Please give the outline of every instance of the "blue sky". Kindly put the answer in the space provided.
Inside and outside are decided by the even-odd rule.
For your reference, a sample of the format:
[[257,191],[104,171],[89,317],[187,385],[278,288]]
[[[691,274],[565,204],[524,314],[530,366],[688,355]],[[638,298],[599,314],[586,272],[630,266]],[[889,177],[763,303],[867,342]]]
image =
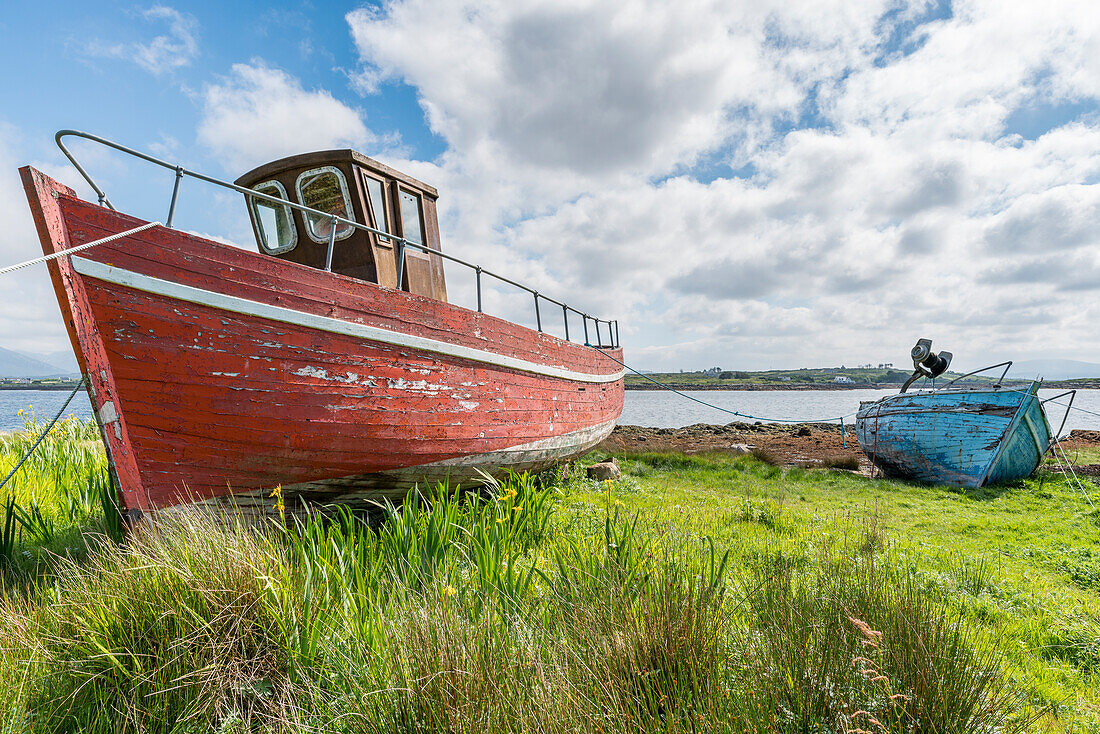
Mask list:
[[[0,234],[2,263],[29,258],[38,248],[14,168],[30,162],[74,185],[78,182],[53,147],[53,132],[63,126],[89,130],[227,179],[280,155],[328,147],[355,147],[439,187],[444,246],[593,312],[620,318],[629,361],[644,369],[793,367],[820,364],[901,361],[916,337],[931,337],[963,366],[1010,358],[1060,357],[1099,361],[1097,217],[1100,213],[1100,18],[1092,3],[916,0],[763,0],[757,2],[526,0],[467,3],[397,0],[383,4],[143,3],[15,4],[0,17],[0,59],[6,70],[0,114],[0,203],[0,215],[13,224]],[[0,346],[45,353],[66,345],[44,271],[21,277],[0,309]],[[88,162],[118,207],[152,220],[165,215],[170,181],[87,150]],[[252,248],[239,200],[186,189],[178,225]],[[499,314],[526,320],[526,304],[503,291],[490,300]],[[450,273],[456,300],[468,300],[461,274]]]
[[[431,159],[443,152],[446,143],[427,128],[413,88],[400,83],[388,84],[383,97],[367,109],[359,95],[349,91],[349,76],[359,63],[344,15],[350,7],[287,4],[274,10],[271,3],[182,3],[174,6],[107,1],[99,3],[60,2],[45,4],[17,3],[6,9],[0,22],[0,59],[7,68],[26,72],[5,77],[4,120],[19,127],[31,145],[41,147],[40,155],[53,155],[52,133],[60,127],[77,127],[119,140],[147,144],[168,136],[179,140],[189,157],[206,163],[205,151],[192,145],[202,111],[199,98],[204,85],[229,72],[233,64],[260,60],[293,74],[305,88],[325,88],[361,107],[365,119],[374,129],[399,132],[403,142],[416,157]],[[160,36],[172,46],[154,59],[155,68],[135,62],[139,45],[150,45]],[[188,52],[181,33],[194,41],[194,52]]]

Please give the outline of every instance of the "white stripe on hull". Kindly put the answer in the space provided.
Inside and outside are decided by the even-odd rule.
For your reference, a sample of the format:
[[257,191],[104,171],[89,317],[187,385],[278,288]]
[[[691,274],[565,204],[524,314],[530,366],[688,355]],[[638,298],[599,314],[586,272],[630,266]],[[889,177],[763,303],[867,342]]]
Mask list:
[[475,361],[509,369],[580,382],[601,384],[615,382],[623,377],[624,369],[610,374],[590,374],[498,354],[492,352],[376,327],[303,312],[202,289],[153,277],[73,255],[71,259],[73,268],[83,275],[150,293],[232,312],[328,332]]

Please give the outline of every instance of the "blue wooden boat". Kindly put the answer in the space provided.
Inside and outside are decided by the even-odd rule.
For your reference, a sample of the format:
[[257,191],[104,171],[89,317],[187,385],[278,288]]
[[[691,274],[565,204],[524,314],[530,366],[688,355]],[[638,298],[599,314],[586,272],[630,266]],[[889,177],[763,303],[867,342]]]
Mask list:
[[[857,415],[857,436],[862,449],[876,466],[891,476],[963,487],[977,487],[1011,481],[1030,475],[1036,468],[1052,441],[1051,431],[1042,403],[1036,394],[1042,381],[1036,380],[1026,387],[1001,386],[1010,362],[963,375],[940,389],[904,392],[913,381],[907,382],[901,393],[874,401],[862,402]],[[1001,366],[1006,367],[999,381],[991,387],[959,388],[951,386],[962,378]],[[914,362],[921,377],[934,377],[918,360],[918,348],[913,348]],[[944,372],[951,355],[946,354],[945,364],[935,366],[937,375]],[[930,341],[922,340],[929,348],[920,350],[922,355],[930,351]]]

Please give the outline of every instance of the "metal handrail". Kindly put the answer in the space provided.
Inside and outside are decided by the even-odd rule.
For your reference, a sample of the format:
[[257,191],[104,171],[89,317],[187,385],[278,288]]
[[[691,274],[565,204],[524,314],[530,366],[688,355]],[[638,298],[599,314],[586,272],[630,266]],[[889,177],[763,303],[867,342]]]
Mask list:
[[953,379],[936,390],[945,389],[956,382],[965,378],[971,376],[1000,367],[1005,367],[1001,375],[996,382],[994,387],[1000,387],[1013,363],[1011,360],[1005,362],[994,364],[959,376]]
[[[1056,438],[1061,435],[1068,418],[1069,413],[1072,408],[1076,396],[1077,390],[1073,389],[1040,401],[1040,404],[1044,406],[1048,402],[1052,401],[1070,394],[1071,398],[1066,408],[1060,427],[1055,435]],[[1058,405],[1062,405],[1061,403],[1057,403]]]
[[[375,228],[285,199],[260,192],[190,170],[93,134],[64,128],[55,134],[55,141],[60,150],[94,191],[100,204],[115,211],[107,195],[95,182],[64,144],[64,137],[80,137],[173,171],[175,178],[166,226],[172,228],[181,182],[184,177],[190,177],[235,191],[249,197],[285,206],[298,211],[331,220],[333,236],[339,224],[347,225],[388,239],[397,243],[398,255],[398,290],[404,273],[405,247],[412,247],[428,255],[437,256],[475,271],[477,298],[477,311],[482,313],[482,273],[525,291],[533,296],[538,331],[543,332],[541,321],[540,300],[562,307],[566,338],[569,342],[568,312],[581,316],[585,337],[584,345],[599,348],[615,348],[620,346],[618,321],[599,319],[555,299],[550,298],[528,286],[447,253]],[[330,271],[336,237],[330,236],[326,257],[326,270]],[[588,321],[595,323],[597,339],[595,344],[589,342]],[[599,327],[601,323],[607,325],[609,340],[605,345]]]

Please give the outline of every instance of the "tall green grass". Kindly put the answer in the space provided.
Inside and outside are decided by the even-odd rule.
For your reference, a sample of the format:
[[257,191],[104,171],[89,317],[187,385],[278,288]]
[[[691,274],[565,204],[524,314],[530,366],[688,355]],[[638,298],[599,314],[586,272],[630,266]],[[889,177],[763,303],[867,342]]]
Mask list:
[[[104,533],[116,541],[121,540],[122,522],[102,443],[95,423],[70,416],[56,423],[45,440],[33,451],[0,492],[3,504],[0,508],[0,569],[26,569],[34,567],[49,554],[82,555],[85,551],[85,532],[94,531]],[[49,425],[29,412],[24,415],[24,431],[0,435],[0,476],[6,476],[27,453]]]
[[[165,513],[117,543],[107,537],[95,502],[79,499],[93,467],[103,473],[102,457],[83,465],[54,446],[69,468],[55,476],[52,465],[39,465],[9,501],[38,508],[56,536],[46,547],[29,530],[18,536],[0,607],[0,730],[36,732],[346,731],[351,732],[631,732],[644,731],[821,732],[1008,732],[1031,725],[1035,710],[1004,674],[1002,653],[960,609],[952,589],[929,582],[874,525],[837,523],[810,546],[805,524],[777,502],[746,500],[731,507],[731,522],[767,533],[764,542],[717,539],[691,522],[629,511],[613,497],[621,485],[515,475],[473,491],[444,486],[422,490],[373,519],[348,512],[284,517],[265,525],[192,510]],[[56,552],[56,537],[70,532],[82,538],[83,552]],[[968,569],[967,588],[989,589],[988,569]],[[773,470],[746,458],[737,471],[763,476]],[[704,464],[667,462],[669,472]]]

